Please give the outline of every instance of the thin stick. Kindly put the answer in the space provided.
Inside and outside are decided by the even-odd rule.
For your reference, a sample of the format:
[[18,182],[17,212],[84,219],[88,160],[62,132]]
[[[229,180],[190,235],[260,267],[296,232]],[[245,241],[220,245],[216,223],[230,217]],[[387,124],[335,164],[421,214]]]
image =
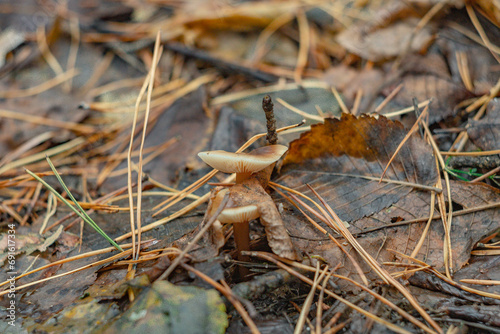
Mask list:
[[[28,140],[19,146],[14,150],[6,154],[0,161],[0,166],[4,165],[19,157],[31,149],[37,146],[46,141],[51,139],[57,135],[57,131],[49,131],[40,134]],[[1,109],[0,112],[1,115]]]
[[[423,217],[399,222],[388,225],[381,226],[365,230],[357,234],[354,234],[355,236],[359,234],[365,234],[380,230],[386,228],[391,228],[410,224],[423,222],[427,221],[430,217]],[[496,202],[498,203],[494,203],[477,207],[470,208],[457,211],[454,211],[453,214],[455,216],[459,216],[467,214],[474,212],[477,212],[494,208],[500,207],[500,202]],[[442,217],[438,214],[431,216],[432,220],[436,220]]]
[[500,62],[500,57],[495,53],[493,49],[493,45],[490,41],[479,21],[473,9],[469,3],[466,3],[466,9],[469,16],[473,24],[480,36],[483,42],[486,47],[497,61],[499,64]]
[[411,258],[412,257],[416,258],[426,238],[432,221],[432,217],[434,212],[435,206],[435,200],[436,194],[433,192],[431,195],[430,211],[429,218],[420,238],[417,244],[411,254]]
[[302,81],[301,77],[304,70],[307,64],[307,60],[310,46],[310,31],[308,21],[306,16],[303,10],[299,9],[297,16],[297,20],[299,29],[300,43],[299,48],[296,65],[294,72],[294,79],[296,83],[300,84]]
[[349,111],[348,109],[341,98],[339,93],[335,87],[333,85],[331,89],[343,113],[349,113]]
[[342,245],[329,233],[308,216],[295,202],[276,188],[279,187],[284,189],[290,192],[293,199],[303,206],[312,213],[319,219],[323,221],[326,225],[330,226],[329,222],[315,210],[311,208],[311,207],[294,195],[295,194],[309,200],[311,202],[317,206],[321,209],[317,203],[305,195],[292,189],[273,183],[271,187],[281,195],[284,197],[302,213],[310,223],[314,226],[322,233],[328,236],[328,238],[334,242],[345,255],[349,258],[356,270],[361,279],[365,285],[369,285],[368,281],[362,270],[360,266],[350,253],[346,251]]
[[[400,110],[383,114],[382,115],[388,118],[390,118],[402,115],[415,110],[413,106],[410,107],[404,108]],[[422,102],[418,104],[418,107],[421,108],[426,106],[430,103],[432,99],[428,99],[428,100]]]
[[151,75],[150,71],[144,80],[144,81],[136,101],[136,111],[133,118],[131,133],[127,155],[127,184],[129,204],[130,216],[130,222],[132,241],[133,254],[137,253],[136,252],[136,240],[135,238],[136,234],[135,227],[134,204],[133,198],[132,179],[132,161],[131,159],[133,147],[133,141],[138,115],[138,111],[139,105],[144,95],[149,82],[149,78]]
[[[455,22],[448,22],[447,25],[451,28],[459,32],[473,41],[485,47],[487,47],[483,40],[482,41],[481,36],[476,35],[473,31],[467,29],[463,26]],[[500,47],[493,44],[490,44],[490,50],[498,54],[500,54]]]
[[277,98],[276,100],[285,107],[290,110],[300,115],[305,118],[321,122],[324,122],[324,118],[323,117],[307,113],[291,105],[280,98]]
[[304,302],[299,318],[295,327],[294,334],[301,334],[308,314],[310,310],[311,305],[319,283],[325,276],[329,266],[325,266],[320,276],[319,274],[319,262],[317,262],[317,266],[315,276],[309,293]]
[[403,87],[403,83],[401,83],[378,105],[374,111],[375,113],[379,113],[393,98],[397,95],[402,88]]
[[[153,223],[147,225],[142,228],[142,232],[148,231],[156,227],[160,226],[181,216],[192,210],[208,200],[210,196],[210,192],[205,194],[198,199],[194,201],[190,204],[184,207],[178,211],[167,217],[161,219]],[[120,241],[128,238],[132,236],[131,231],[125,234],[116,238],[115,237],[115,241]]]
[[153,218],[185,198],[191,194],[202,186],[218,172],[217,170],[213,170],[204,176],[173,196],[167,199],[154,207],[153,206],[153,210],[154,210],[163,205],[165,205],[164,207],[154,213],[152,216]]
[[43,57],[49,66],[54,72],[57,76],[62,75],[64,71],[61,66],[57,60],[51,52],[48,45],[46,36],[45,31],[45,25],[40,25],[37,30],[36,34],[38,47]]
[[319,88],[323,89],[328,90],[330,89],[330,85],[324,82],[308,80],[304,80],[300,85],[296,83],[279,83],[274,85],[255,88],[235,93],[219,96],[211,100],[211,105],[213,106],[232,102],[253,96],[263,94],[268,94],[276,92],[288,91],[303,88]]
[[353,105],[352,110],[352,114],[355,116],[357,116],[359,112],[359,108],[363,94],[363,90],[360,88],[359,90],[358,88],[356,95]]
[[[453,266],[451,246],[451,225],[452,221],[453,213],[451,190],[450,182],[448,173],[444,173],[445,183],[447,192],[448,202],[448,215],[446,221],[442,221],[445,223],[445,239],[443,247],[447,247],[448,252],[444,251],[444,259],[446,266],[446,270],[448,277],[452,277],[450,271],[453,271]],[[445,167],[445,163],[443,157],[440,153],[437,145],[426,123],[422,121],[422,125],[426,133],[428,140],[433,148],[437,160],[438,160],[440,166],[444,171]],[[444,201],[444,196],[440,196]],[[446,212],[443,207],[443,212]]]
[[465,52],[463,51],[456,51],[455,55],[456,57],[459,73],[463,83],[465,87],[468,91],[474,91],[474,87],[473,83],[471,79],[470,73],[467,60],[467,56]]
[[323,279],[323,283],[321,287],[320,293],[317,304],[318,305],[317,309],[316,318],[316,333],[314,334],[321,334],[322,330],[322,326],[323,308],[324,293],[329,280],[334,270],[330,270],[327,276]]
[[[132,252],[132,250],[127,250],[117,254],[106,259],[95,262],[73,270],[60,274],[59,274],[45,278],[29,283],[19,286],[15,286],[15,291],[17,291],[25,288],[31,286],[48,281],[54,279],[62,277],[94,267],[111,262],[123,257],[130,255]],[[10,290],[7,290],[0,292],[0,297],[12,291]]]
[[35,115],[31,114],[27,114],[17,111],[11,111],[3,109],[0,109],[0,117],[4,118],[8,118],[30,123],[42,125],[59,128],[65,129],[86,134],[91,134],[97,131],[93,126],[91,126],[77,123],[61,121],[62,120],[48,118]]
[[443,151],[439,153],[443,156],[478,156],[495,155],[500,154],[500,149],[496,150],[485,151],[475,152],[457,152]]
[[[66,66],[67,69],[74,69],[76,63],[78,52],[80,40],[80,36],[79,21],[77,16],[71,16],[70,21],[69,19],[71,37],[71,41],[69,53]],[[72,81],[70,78],[64,87],[68,93],[70,92],[72,87]]]
[[114,57],[114,55],[112,51],[108,51],[94,69],[94,70],[91,76],[85,84],[81,87],[80,92],[81,95],[85,95],[88,91],[92,89],[99,80],[101,76],[105,73],[106,69],[110,66],[112,61]]
[[[14,280],[17,280],[24,277],[28,276],[32,274],[49,268],[55,266],[61,265],[70,262],[90,257],[95,255],[99,255],[116,251],[116,247],[108,247],[103,249],[92,251],[67,258],[53,262],[35,269],[27,271],[20,275],[15,277]],[[153,239],[143,241],[143,247],[148,247],[158,242]],[[122,247],[124,249],[128,249],[133,245],[130,243],[128,244],[123,244]],[[9,284],[10,280],[0,283],[0,287]]]
[[499,172],[500,172],[500,166],[499,166],[495,168],[486,173],[481,176],[474,179],[470,181],[470,183],[474,183],[479,182]]
[[264,48],[268,39],[282,26],[286,24],[291,21],[294,17],[293,12],[286,12],[276,18],[268,25],[262,30],[255,44],[255,50],[251,61],[254,66],[261,59],[265,52]]
[[488,280],[470,279],[461,279],[460,282],[468,284],[485,285],[500,285],[500,281],[498,280]]
[[500,294],[491,293],[483,291],[468,287],[456,282],[442,274],[431,266],[422,261],[420,261],[407,255],[394,250],[388,250],[423,266],[429,266],[425,270],[432,273],[442,280],[451,285],[464,291],[465,291],[482,296],[500,300]]
[[391,157],[384,170],[379,181],[380,184],[385,174],[392,162],[395,158],[403,146],[415,131],[419,128],[419,124],[421,121],[426,115],[428,111],[429,105],[427,105],[414,124],[410,130],[400,143]]
[[[482,105],[478,111],[473,118],[473,120],[478,120],[483,117],[484,114],[488,105],[493,98],[495,98],[500,91],[500,80],[499,78],[494,87],[491,88],[488,94],[483,95],[482,97],[478,99],[478,102],[481,101]],[[462,131],[457,137],[454,142],[452,146],[456,151],[462,150],[466,143],[469,137],[466,131]]]

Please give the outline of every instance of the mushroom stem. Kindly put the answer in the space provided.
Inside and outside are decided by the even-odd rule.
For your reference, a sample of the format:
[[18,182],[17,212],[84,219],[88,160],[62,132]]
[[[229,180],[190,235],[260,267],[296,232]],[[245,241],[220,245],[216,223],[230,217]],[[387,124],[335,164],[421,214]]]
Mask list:
[[248,179],[252,174],[251,172],[245,172],[243,173],[236,173],[236,183],[239,184]]
[[237,256],[238,260],[243,261],[249,261],[249,257],[241,254],[241,251],[250,251],[249,224],[248,221],[240,223],[233,223],[233,234],[237,250]]

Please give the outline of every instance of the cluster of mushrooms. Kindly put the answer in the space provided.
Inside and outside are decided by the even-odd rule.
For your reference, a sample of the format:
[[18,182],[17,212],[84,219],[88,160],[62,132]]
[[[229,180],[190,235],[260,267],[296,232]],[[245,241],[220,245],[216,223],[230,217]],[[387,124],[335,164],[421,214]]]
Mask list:
[[212,218],[224,197],[228,194],[229,199],[224,209],[218,216],[214,228],[219,230],[215,233],[222,234],[222,224],[233,224],[233,234],[238,254],[238,261],[248,261],[248,257],[244,256],[240,252],[250,250],[249,222],[258,218],[265,229],[268,243],[272,251],[279,256],[292,260],[299,260],[299,257],[295,251],[289,236],[285,228],[279,212],[273,200],[265,190],[269,181],[276,162],[281,158],[288,149],[286,146],[274,144],[258,148],[248,153],[235,153],[218,150],[198,153],[198,156],[206,163],[217,170],[226,173],[236,173],[236,183],[228,187],[220,186],[213,189],[205,218]]

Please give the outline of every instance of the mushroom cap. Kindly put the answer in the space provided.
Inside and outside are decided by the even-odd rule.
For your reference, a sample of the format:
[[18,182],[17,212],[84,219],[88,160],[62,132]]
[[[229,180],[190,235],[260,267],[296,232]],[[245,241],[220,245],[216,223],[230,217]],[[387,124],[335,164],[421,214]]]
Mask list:
[[256,205],[248,205],[241,207],[227,208],[223,210],[217,219],[222,223],[241,223],[248,222],[259,217],[260,217],[260,213]]
[[206,163],[212,167],[222,172],[229,173],[255,173],[265,168],[280,159],[280,158],[288,149],[288,147],[283,145],[270,145],[258,148],[248,153],[233,153],[220,150],[203,152],[198,153],[198,156]]

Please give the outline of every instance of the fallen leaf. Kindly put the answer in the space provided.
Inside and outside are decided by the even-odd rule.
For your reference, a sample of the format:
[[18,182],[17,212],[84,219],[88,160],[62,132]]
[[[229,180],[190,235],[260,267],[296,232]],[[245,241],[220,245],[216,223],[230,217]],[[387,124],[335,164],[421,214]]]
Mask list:
[[[285,158],[281,176],[276,182],[295,189],[307,195],[312,196],[305,184],[311,184],[342,219],[350,222],[349,229],[368,253],[373,254],[379,262],[393,262],[397,257],[387,249],[391,249],[410,255],[423,233],[426,219],[416,224],[399,226],[395,221],[405,221],[429,215],[431,193],[401,185],[379,183],[375,180],[364,180],[362,176],[379,177],[387,162],[406,132],[400,124],[381,117],[377,119],[367,116],[356,117],[344,114],[340,120],[325,119],[325,124],[319,124],[290,144],[289,152]],[[298,211],[285,201],[284,221],[295,245],[305,253],[320,255],[331,267],[343,262],[341,273],[353,277],[357,276],[355,268],[335,244],[308,223]],[[497,228],[498,210],[491,209],[453,217],[451,233],[453,268],[458,269],[467,263],[474,244]],[[436,183],[437,173],[431,148],[415,134],[410,138],[391,165],[385,178],[429,185]],[[486,185],[451,181],[451,198],[456,207],[466,209],[500,201],[500,191]],[[434,220],[424,243],[417,257],[439,270],[443,270],[443,250],[444,230],[441,220]],[[342,288],[354,289],[339,281]],[[352,252],[349,245],[345,243],[348,252]],[[369,270],[363,263],[362,268]]]
[[[309,195],[312,195],[305,185],[309,184],[320,193],[343,220],[353,221],[381,210],[396,202],[411,191],[413,187],[364,179],[363,176],[379,178],[388,162],[407,132],[399,122],[391,121],[382,116],[378,119],[368,116],[355,117],[349,114],[343,114],[340,120],[334,119],[325,119],[325,123],[313,125],[310,131],[302,134],[300,139],[293,141],[284,160],[280,178],[275,181]],[[436,182],[437,174],[431,148],[414,134],[403,147],[386,173],[385,178],[430,186]]]

